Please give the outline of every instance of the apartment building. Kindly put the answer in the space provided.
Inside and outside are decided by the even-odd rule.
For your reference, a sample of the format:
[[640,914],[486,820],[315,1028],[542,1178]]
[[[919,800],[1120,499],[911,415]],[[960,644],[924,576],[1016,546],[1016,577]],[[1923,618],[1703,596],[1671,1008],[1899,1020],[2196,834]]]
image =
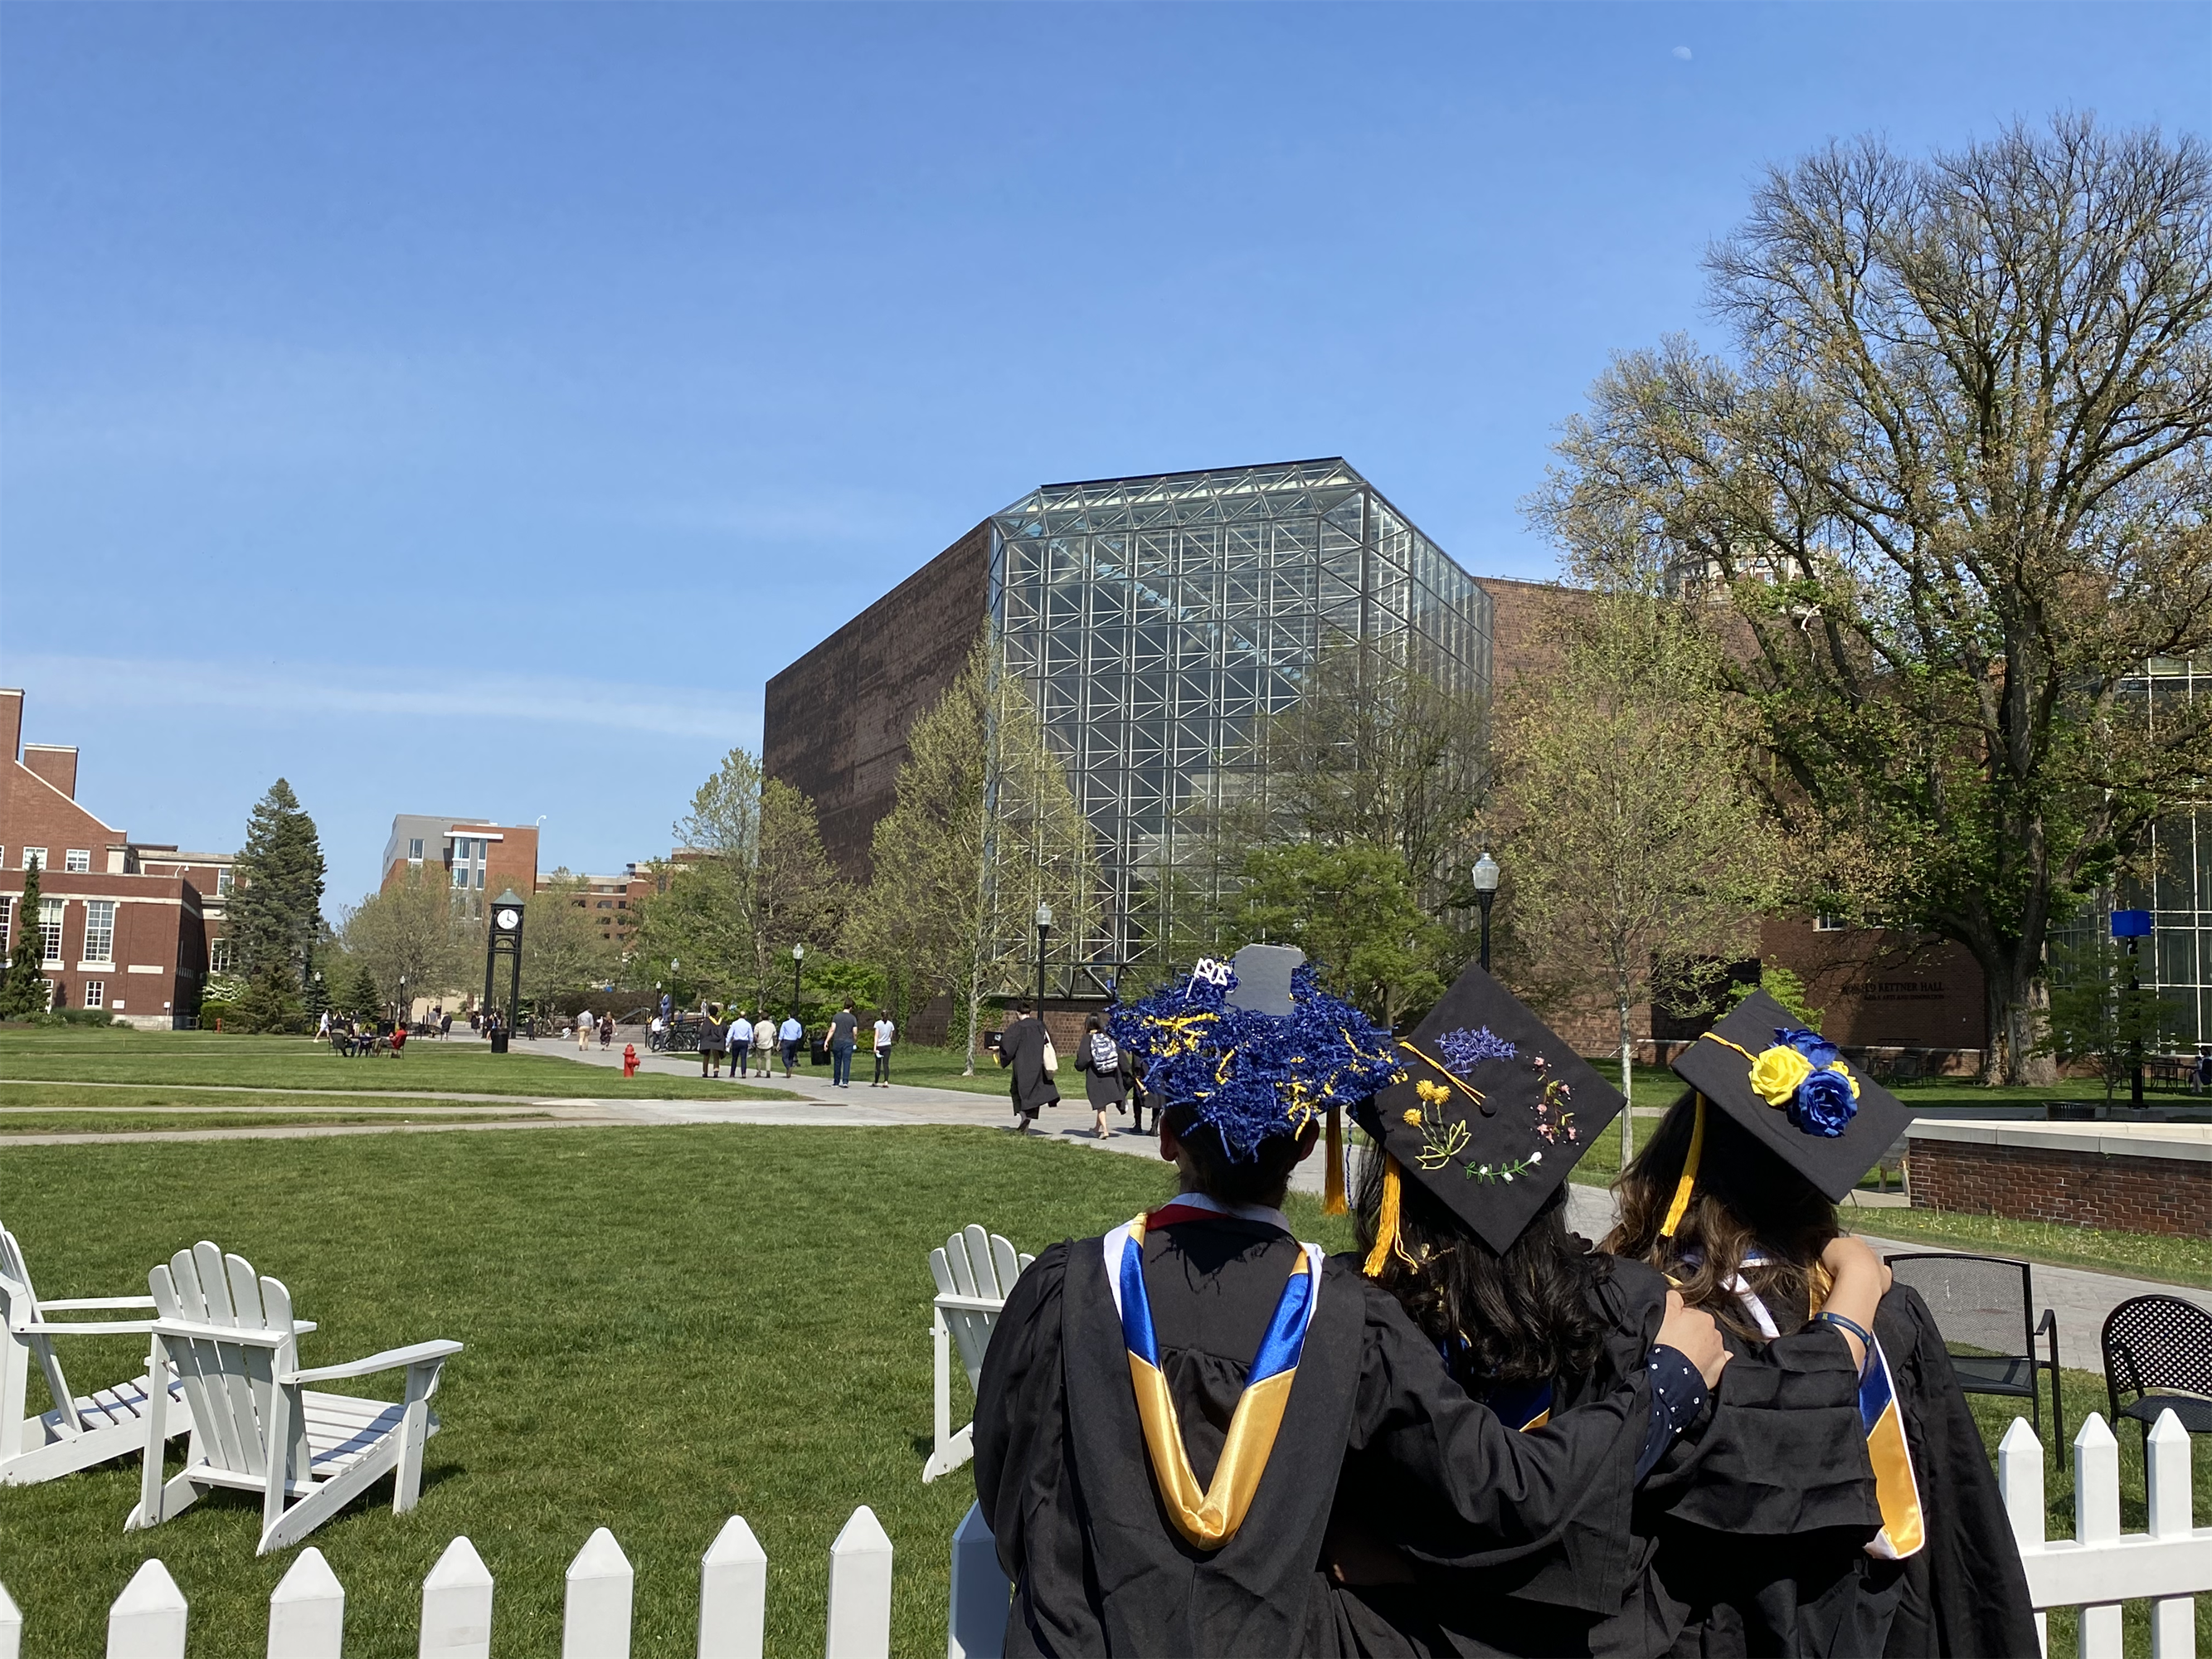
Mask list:
[[538,830],[533,825],[500,825],[488,819],[434,815],[395,814],[382,859],[379,890],[389,890],[413,870],[433,869],[455,890],[493,896],[510,886],[521,894],[533,892],[538,885]]

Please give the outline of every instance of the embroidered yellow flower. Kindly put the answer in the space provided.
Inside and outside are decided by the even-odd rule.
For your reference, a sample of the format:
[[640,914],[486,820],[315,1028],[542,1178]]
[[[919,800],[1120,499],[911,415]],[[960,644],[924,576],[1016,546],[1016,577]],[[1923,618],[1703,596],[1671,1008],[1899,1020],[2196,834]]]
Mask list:
[[1799,1086],[1814,1068],[1796,1048],[1784,1045],[1771,1046],[1755,1058],[1748,1078],[1752,1088],[1771,1105],[1781,1107],[1791,1100]]
[[1423,1121],[1423,1114],[1418,1110],[1408,1109],[1402,1114],[1403,1121],[1410,1127],[1419,1127]]
[[1416,1082],[1417,1095],[1426,1103],[1432,1106],[1442,1106],[1450,1099],[1450,1091],[1444,1086],[1426,1079]]

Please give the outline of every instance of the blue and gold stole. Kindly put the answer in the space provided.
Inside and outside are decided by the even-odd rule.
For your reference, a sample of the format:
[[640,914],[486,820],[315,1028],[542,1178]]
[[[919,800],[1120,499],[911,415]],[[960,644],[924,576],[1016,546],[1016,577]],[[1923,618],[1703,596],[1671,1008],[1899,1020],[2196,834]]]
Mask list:
[[1902,1560],[1917,1553],[1926,1541],[1925,1524],[1901,1413],[1884,1352],[1878,1340],[1871,1342],[1858,1389],[1859,1412],[1875,1478],[1877,1503],[1883,1523],[1881,1532],[1865,1547],[1868,1553],[1881,1559]]
[[1531,1431],[1548,1425],[1553,1401],[1553,1382],[1548,1378],[1536,1382],[1498,1385],[1485,1395],[1484,1403],[1500,1421],[1519,1431]]
[[1119,1316],[1149,1461],[1169,1516],[1185,1539],[1200,1549],[1218,1549],[1233,1538],[1249,1511],[1280,1428],[1296,1371],[1317,1302],[1324,1259],[1320,1246],[1306,1243],[1273,1312],[1233,1413],[1211,1485],[1201,1492],[1183,1440],[1175,1405],[1161,1366],[1143,1276],[1143,1242],[1148,1221],[1159,1221],[1190,1206],[1180,1203],[1114,1229],[1103,1241],[1105,1267]]

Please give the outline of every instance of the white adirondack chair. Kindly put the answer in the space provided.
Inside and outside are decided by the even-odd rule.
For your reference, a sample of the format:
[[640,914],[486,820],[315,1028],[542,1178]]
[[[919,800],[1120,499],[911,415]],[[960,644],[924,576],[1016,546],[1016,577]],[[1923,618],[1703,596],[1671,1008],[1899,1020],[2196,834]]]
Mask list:
[[[343,1364],[302,1370],[298,1365],[296,1338],[306,1327],[292,1318],[290,1293],[280,1280],[258,1274],[246,1260],[204,1241],[149,1274],[158,1316],[150,1327],[155,1362],[173,1365],[196,1427],[185,1468],[165,1484],[161,1447],[167,1398],[157,1394],[152,1403],[139,1502],[126,1522],[126,1530],[150,1527],[180,1512],[210,1487],[224,1486],[263,1493],[263,1528],[258,1554],[295,1545],[386,1473],[395,1473],[393,1512],[410,1510],[419,1494],[423,1441],[439,1427],[428,1406],[445,1361],[463,1348],[453,1340],[429,1340]],[[393,1402],[314,1392],[305,1385],[403,1370],[407,1373],[404,1401]]]
[[[152,1297],[133,1297],[41,1300],[36,1296],[20,1242],[3,1226],[0,1226],[0,1313],[4,1313],[5,1347],[0,1349],[0,1486],[38,1483],[143,1449],[149,1372],[82,1397],[73,1394],[52,1340],[56,1336],[143,1334],[152,1330],[149,1319],[56,1322],[46,1316],[56,1312],[153,1311]],[[53,1404],[36,1418],[26,1416],[30,1363],[35,1358]],[[171,1375],[171,1436],[188,1431],[192,1424]]]
[[931,1252],[930,1267],[939,1292],[933,1301],[933,1324],[934,1369],[934,1449],[922,1473],[925,1485],[961,1466],[973,1455],[972,1422],[955,1433],[951,1429],[951,1380],[949,1346],[956,1341],[972,1389],[979,1384],[981,1366],[1000,1311],[1018,1276],[1035,1261],[1034,1255],[1018,1254],[1009,1242],[975,1224],[950,1237],[945,1248]]

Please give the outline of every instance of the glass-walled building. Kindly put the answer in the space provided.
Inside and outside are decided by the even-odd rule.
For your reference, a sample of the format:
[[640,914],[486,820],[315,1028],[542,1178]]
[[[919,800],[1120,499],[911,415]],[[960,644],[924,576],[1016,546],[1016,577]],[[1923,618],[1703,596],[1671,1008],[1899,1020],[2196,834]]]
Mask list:
[[1343,459],[1046,485],[989,519],[987,609],[1008,669],[1026,681],[1098,845],[1109,920],[1103,954],[1122,962],[1144,958],[1170,922],[1161,908],[1170,876],[1204,860],[1202,810],[1231,804],[1261,786],[1261,762],[1249,743],[1260,717],[1290,707],[1316,651],[1332,641],[1361,641],[1409,661],[1453,690],[1484,692],[1491,681],[1491,596]]

